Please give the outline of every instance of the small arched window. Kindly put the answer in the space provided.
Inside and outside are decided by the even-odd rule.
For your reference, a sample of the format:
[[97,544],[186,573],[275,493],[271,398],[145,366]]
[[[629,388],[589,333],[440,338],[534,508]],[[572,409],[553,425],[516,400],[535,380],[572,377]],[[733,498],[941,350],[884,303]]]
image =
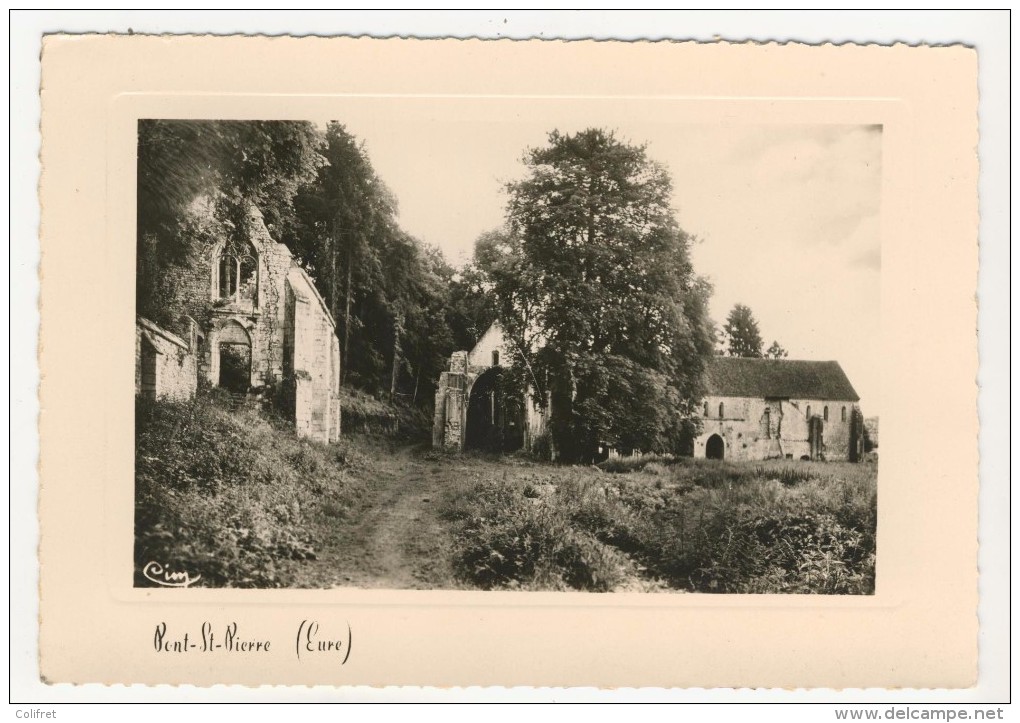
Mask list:
[[847,414],[845,405],[841,410],[841,420],[842,422],[846,422]]
[[492,366],[498,366],[500,359],[499,350],[492,350]]
[[828,421],[829,419],[829,411],[828,406],[825,406],[823,410],[823,417],[824,421]]
[[723,418],[724,416],[724,403],[720,402],[718,409],[718,414],[719,418]]
[[810,419],[811,417],[811,406],[807,404],[806,411],[806,415],[805,413],[806,418]]
[[704,403],[703,416],[707,418],[709,415],[709,404],[707,401]]

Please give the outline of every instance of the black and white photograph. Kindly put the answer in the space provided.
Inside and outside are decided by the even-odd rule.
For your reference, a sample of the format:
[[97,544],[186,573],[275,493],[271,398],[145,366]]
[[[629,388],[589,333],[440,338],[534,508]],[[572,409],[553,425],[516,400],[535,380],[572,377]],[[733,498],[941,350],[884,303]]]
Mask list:
[[11,651],[21,690],[70,701],[91,686],[115,698],[316,702],[381,699],[680,700],[693,703],[853,701],[890,720],[914,690],[969,690],[990,669],[1004,685],[1007,510],[1004,426],[985,415],[997,356],[978,341],[1005,338],[980,314],[1008,306],[981,289],[980,274],[1006,268],[983,258],[988,219],[1005,220],[1004,184],[981,185],[984,171],[1007,158],[986,148],[988,57],[962,43],[906,45],[862,32],[863,40],[798,40],[776,32],[635,41],[521,33],[518,14],[490,12],[485,37],[317,30],[316,35],[166,32],[138,22],[118,33],[45,32],[38,56],[39,147],[11,145],[40,169],[15,189],[38,188],[39,264],[17,266],[39,290],[11,319],[21,325],[38,308],[37,346],[16,347],[39,368],[37,407],[37,433],[36,493],[12,477],[12,575],[21,593]]
[[134,583],[136,587],[474,590],[608,593],[874,595],[876,586],[880,395],[882,124],[764,122],[751,114],[711,124],[668,102],[406,98],[350,99],[329,116],[297,119],[143,118],[137,122]]

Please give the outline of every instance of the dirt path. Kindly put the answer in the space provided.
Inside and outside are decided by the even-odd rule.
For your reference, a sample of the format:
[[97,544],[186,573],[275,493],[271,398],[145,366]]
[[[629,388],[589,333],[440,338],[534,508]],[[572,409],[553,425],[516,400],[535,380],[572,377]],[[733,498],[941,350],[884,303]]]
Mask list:
[[302,586],[325,588],[347,587],[379,589],[447,589],[463,587],[454,577],[450,562],[449,526],[440,519],[440,502],[449,491],[471,485],[465,466],[447,461],[430,462],[420,448],[383,443],[357,473],[363,481],[365,490],[358,506],[351,514],[330,526],[330,538],[318,553],[318,559],[302,572]]
[[[327,522],[315,560],[300,563],[297,586],[313,588],[406,589],[476,589],[455,576],[452,564],[451,522],[442,518],[443,504],[474,486],[479,479],[501,475],[505,481],[511,468],[496,460],[470,456],[436,457],[425,449],[382,440],[369,443],[363,451],[365,458],[354,473],[363,485],[364,491],[356,508],[346,515]],[[637,563],[621,552],[625,578],[615,590],[623,592],[649,592],[668,591],[664,584],[647,578]],[[517,472],[526,478],[531,476],[526,466]]]

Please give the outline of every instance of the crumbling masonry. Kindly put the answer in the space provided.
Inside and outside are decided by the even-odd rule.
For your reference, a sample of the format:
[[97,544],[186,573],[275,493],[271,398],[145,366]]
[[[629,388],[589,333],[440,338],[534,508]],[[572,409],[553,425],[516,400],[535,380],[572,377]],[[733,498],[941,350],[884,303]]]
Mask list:
[[[529,390],[518,404],[508,404],[501,396],[498,379],[502,369],[501,362],[507,358],[504,333],[498,323],[494,323],[479,340],[471,351],[456,351],[451,356],[449,370],[441,374],[436,394],[433,427],[433,448],[457,451],[470,447],[501,451],[511,451],[518,448],[531,449],[534,441],[544,433],[546,416],[543,410],[534,400]],[[513,412],[519,408],[523,413]]]
[[273,240],[257,207],[250,207],[247,239],[220,242],[208,250],[190,270],[185,289],[185,314],[179,323],[183,338],[139,317],[136,327],[136,393],[156,397],[186,398],[194,395],[200,380],[225,389],[240,399],[264,387],[276,386],[287,412],[292,415],[298,435],[327,442],[336,440],[340,434],[339,345],[333,318],[310,277],[295,262],[287,247]]

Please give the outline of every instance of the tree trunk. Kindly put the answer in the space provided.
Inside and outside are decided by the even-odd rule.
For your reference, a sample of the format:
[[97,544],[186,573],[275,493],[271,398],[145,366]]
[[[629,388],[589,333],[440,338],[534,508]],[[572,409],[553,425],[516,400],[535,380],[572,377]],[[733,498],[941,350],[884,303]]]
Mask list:
[[399,375],[399,367],[401,355],[400,343],[403,319],[399,313],[394,320],[394,335],[393,354],[390,389],[390,402],[396,399],[397,386]]
[[352,289],[353,247],[353,243],[348,246],[345,301],[343,344],[340,378],[340,385],[343,386],[348,368],[348,360],[351,314]]
[[[340,296],[338,259],[340,228],[335,228],[331,242],[330,255],[330,303],[331,311],[335,323],[339,317],[339,302]],[[337,369],[338,379],[337,378],[338,386],[342,386],[344,370],[346,366],[346,359],[341,359]]]

